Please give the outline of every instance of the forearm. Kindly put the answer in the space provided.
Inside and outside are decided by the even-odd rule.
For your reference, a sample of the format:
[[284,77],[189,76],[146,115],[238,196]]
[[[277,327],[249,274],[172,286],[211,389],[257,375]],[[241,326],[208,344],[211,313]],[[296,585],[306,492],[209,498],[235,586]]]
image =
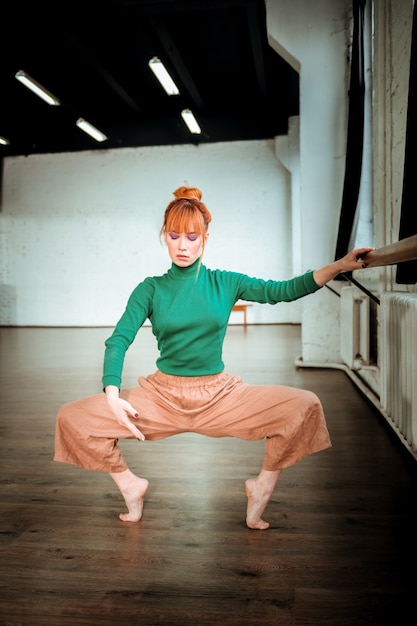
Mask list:
[[335,261],[335,262],[314,271],[313,276],[315,281],[318,285],[323,286],[327,283],[332,280],[337,276],[343,271],[344,271],[341,267],[340,261]]
[[373,250],[373,248],[360,248],[352,250],[342,258],[314,271],[313,275],[314,279],[318,285],[322,286],[343,272],[352,272],[366,267],[366,265],[362,259],[363,255],[368,252]]

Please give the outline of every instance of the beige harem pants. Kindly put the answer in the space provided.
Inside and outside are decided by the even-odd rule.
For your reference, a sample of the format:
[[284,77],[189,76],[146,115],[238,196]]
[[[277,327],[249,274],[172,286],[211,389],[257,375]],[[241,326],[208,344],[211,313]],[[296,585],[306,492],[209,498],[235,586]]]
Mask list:
[[[309,391],[278,385],[248,385],[239,378],[224,373],[199,377],[180,377],[157,372],[145,378],[140,376],[138,387],[122,391],[120,395],[138,411],[139,419],[133,421],[148,441],[162,439],[182,432],[193,432],[212,437],[234,437],[246,440],[256,440],[265,439],[265,455],[262,469],[277,470],[290,466],[309,454],[328,448],[331,444],[321,404],[317,396]],[[118,438],[133,438],[130,431],[118,423],[108,407],[105,394],[101,393],[87,398],[66,404],[60,410],[57,417],[54,460],[78,465],[84,468],[106,472],[120,472],[128,469],[118,446]]]

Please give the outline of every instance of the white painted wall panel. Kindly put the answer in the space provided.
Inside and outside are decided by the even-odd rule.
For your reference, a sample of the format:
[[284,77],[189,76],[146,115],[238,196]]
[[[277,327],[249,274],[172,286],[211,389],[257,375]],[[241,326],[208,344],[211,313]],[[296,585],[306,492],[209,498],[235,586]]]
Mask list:
[[[170,263],[165,247],[160,243],[159,232],[165,207],[172,198],[172,191],[186,181],[203,189],[203,198],[214,216],[205,261],[208,266],[234,270],[265,278],[285,279],[292,275],[288,178],[276,157],[273,140],[192,146],[177,146],[7,158],[4,165],[2,210],[0,220],[3,264],[2,268],[1,325],[113,325],[123,311],[127,297],[138,282],[148,275],[164,272]],[[277,307],[256,305],[248,311],[248,321],[258,323],[295,321],[290,305],[284,304]],[[240,323],[241,319],[236,315],[230,321]]]

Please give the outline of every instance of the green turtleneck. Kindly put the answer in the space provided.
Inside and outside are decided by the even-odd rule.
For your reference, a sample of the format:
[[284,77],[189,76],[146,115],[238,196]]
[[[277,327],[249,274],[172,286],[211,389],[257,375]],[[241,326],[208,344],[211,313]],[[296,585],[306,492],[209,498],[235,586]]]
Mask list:
[[282,301],[292,301],[316,291],[320,288],[314,280],[312,271],[286,281],[264,280],[233,272],[207,269],[197,261],[184,269],[173,264],[166,274],[147,278],[136,287],[129,298],[126,308],[112,334],[106,341],[102,382],[104,388],[108,385],[121,386],[122,370],[126,351],[133,341],[139,329],[148,317],[157,340],[160,355],[156,362],[157,368],[165,373],[181,376],[198,376],[215,374],[223,371],[222,348],[229,318],[233,305],[239,300],[273,304]]

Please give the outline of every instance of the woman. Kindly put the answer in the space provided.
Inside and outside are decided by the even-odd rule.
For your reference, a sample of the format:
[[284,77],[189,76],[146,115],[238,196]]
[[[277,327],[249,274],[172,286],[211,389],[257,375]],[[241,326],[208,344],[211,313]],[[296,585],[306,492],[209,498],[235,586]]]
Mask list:
[[[121,521],[136,522],[141,519],[148,480],[133,474],[126,464],[117,445],[118,438],[135,438],[140,441],[161,439],[182,432],[196,432],[212,437],[232,436],[247,440],[265,439],[265,456],[259,475],[245,482],[247,498],[246,525],[254,529],[266,529],[269,525],[262,517],[282,469],[295,463],[307,455],[330,447],[331,443],[320,401],[312,392],[279,385],[248,385],[239,378],[225,373],[222,358],[222,346],[232,308],[238,299],[269,304],[294,300],[314,292],[341,272],[349,272],[363,267],[360,257],[371,248],[356,249],[341,259],[322,268],[287,281],[267,281],[232,272],[207,269],[202,263],[211,215],[204,203],[200,189],[182,186],[173,193],[175,197],[166,209],[161,233],[167,245],[172,265],[165,275],[147,278],[135,288],[113,333],[106,341],[103,370],[103,393],[64,405],[58,412],[54,460],[109,473],[124,496],[128,512],[119,515]],[[120,392],[123,364],[126,351],[146,319],[150,320],[160,351],[156,373],[140,378],[138,387]]]

